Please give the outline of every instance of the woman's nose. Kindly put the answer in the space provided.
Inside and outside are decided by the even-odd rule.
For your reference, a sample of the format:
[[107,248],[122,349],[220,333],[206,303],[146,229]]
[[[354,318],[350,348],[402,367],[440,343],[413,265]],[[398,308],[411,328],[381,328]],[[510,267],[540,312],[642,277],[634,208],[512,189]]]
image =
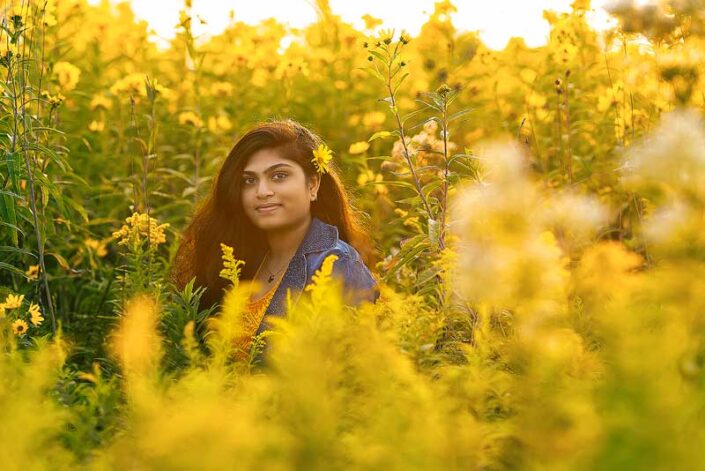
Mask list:
[[257,187],[257,196],[260,198],[268,197],[272,195],[273,193],[266,179],[261,179],[258,184]]

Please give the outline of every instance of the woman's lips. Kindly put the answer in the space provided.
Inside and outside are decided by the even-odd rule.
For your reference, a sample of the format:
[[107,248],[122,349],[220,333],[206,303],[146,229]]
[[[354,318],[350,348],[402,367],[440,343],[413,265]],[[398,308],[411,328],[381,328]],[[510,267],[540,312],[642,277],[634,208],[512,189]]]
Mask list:
[[264,213],[262,214],[270,213],[274,211],[280,207],[282,205],[276,204],[272,204],[274,205],[269,205],[257,207],[256,210],[259,213]]

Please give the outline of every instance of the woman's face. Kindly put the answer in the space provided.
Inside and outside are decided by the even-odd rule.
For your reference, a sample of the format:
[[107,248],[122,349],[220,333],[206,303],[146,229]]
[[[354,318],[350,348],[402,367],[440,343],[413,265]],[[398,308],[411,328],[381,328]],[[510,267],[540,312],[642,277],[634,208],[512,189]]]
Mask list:
[[317,192],[320,179],[315,175],[308,183],[303,168],[295,162],[282,157],[277,149],[263,149],[252,154],[243,171],[242,180],[242,204],[245,213],[255,226],[265,231],[277,231],[295,227],[307,220],[310,216],[310,204]]

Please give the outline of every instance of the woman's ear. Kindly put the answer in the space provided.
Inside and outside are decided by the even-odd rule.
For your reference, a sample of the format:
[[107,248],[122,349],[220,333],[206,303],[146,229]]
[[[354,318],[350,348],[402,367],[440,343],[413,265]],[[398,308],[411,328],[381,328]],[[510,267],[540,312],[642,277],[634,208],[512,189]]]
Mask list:
[[309,191],[311,200],[314,201],[317,199],[318,189],[319,191],[321,180],[321,176],[317,173],[309,177]]

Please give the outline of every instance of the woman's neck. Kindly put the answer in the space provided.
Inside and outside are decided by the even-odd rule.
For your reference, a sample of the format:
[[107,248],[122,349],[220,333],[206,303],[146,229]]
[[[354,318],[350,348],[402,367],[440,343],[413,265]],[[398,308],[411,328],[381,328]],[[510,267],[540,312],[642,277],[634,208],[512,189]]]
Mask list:
[[267,233],[267,238],[270,252],[268,257],[270,262],[276,265],[283,263],[291,259],[304,239],[311,223],[312,218],[310,216],[294,227],[289,227],[285,230]]

